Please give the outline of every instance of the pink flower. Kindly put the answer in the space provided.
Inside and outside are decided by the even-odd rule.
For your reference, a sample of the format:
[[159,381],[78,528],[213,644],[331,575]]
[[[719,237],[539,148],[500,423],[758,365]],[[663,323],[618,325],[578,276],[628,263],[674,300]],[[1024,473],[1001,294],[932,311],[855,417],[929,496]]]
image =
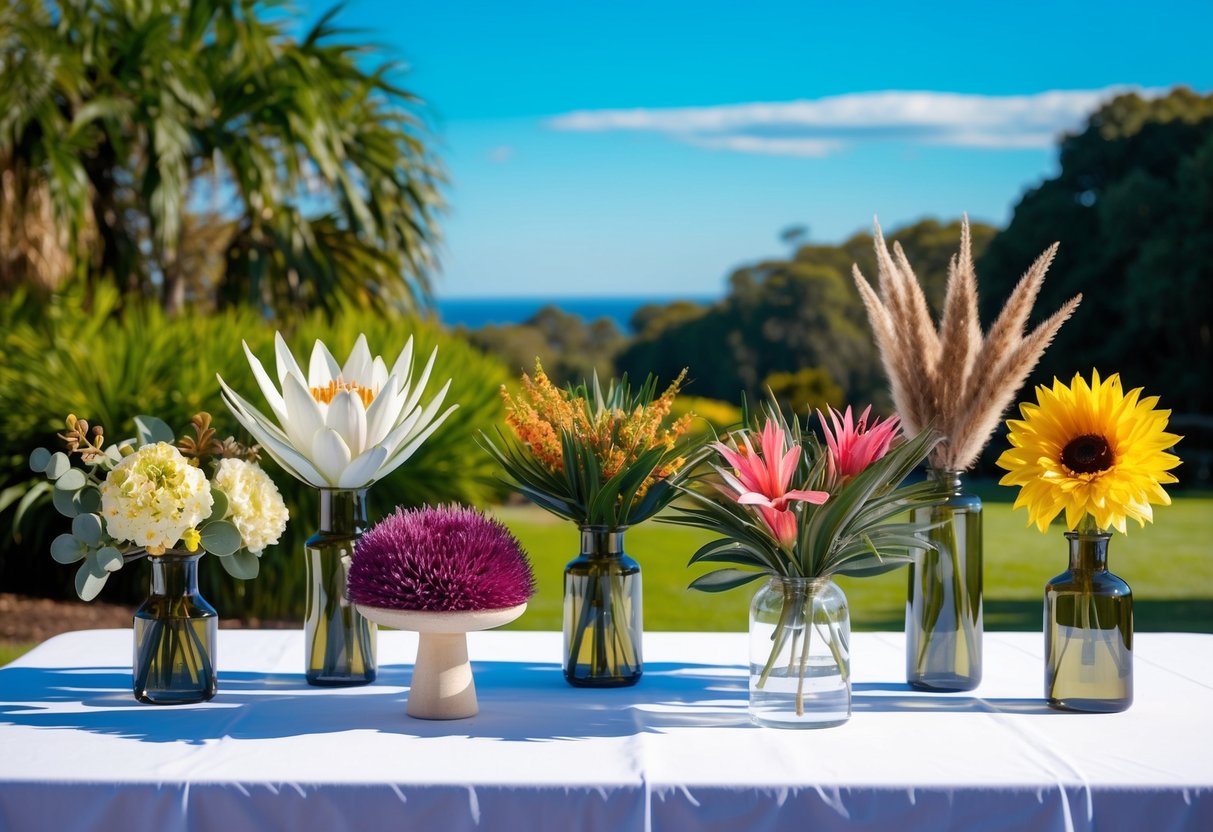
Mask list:
[[831,482],[838,477],[845,479],[856,476],[887,453],[899,430],[899,418],[895,415],[882,422],[879,418],[869,423],[870,404],[860,416],[857,425],[853,421],[850,405],[842,415],[830,406],[829,411],[833,432],[819,409],[818,414],[830,453],[829,469]]
[[735,475],[721,468],[715,468],[735,494],[738,504],[755,506],[774,537],[783,545],[789,546],[796,540],[797,522],[795,514],[788,508],[790,501],[800,501],[819,505],[825,503],[829,496],[828,492],[787,489],[798,465],[801,451],[799,446],[788,448],[785,433],[771,420],[767,420],[761,436],[761,453],[754,451],[747,434],[742,436],[743,448],[732,448],[722,443],[716,443],[712,446],[735,470]]

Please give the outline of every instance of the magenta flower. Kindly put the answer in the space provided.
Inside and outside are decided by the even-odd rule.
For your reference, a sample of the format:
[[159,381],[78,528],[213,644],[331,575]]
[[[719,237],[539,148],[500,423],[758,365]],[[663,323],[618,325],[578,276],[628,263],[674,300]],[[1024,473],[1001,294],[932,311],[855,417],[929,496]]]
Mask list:
[[828,408],[833,429],[819,409],[818,414],[830,453],[829,464],[830,482],[840,478],[844,480],[857,475],[888,452],[899,431],[899,418],[895,415],[884,421],[878,418],[869,424],[870,404],[859,417],[858,424],[854,422],[850,405],[842,415],[832,407]]
[[767,420],[761,436],[761,454],[753,449],[748,435],[742,434],[743,448],[733,448],[718,442],[712,446],[735,469],[734,473],[715,467],[726,483],[735,493],[734,498],[739,504],[755,506],[772,534],[782,545],[791,546],[797,535],[797,517],[789,508],[790,502],[797,501],[821,505],[829,498],[828,492],[788,489],[789,483],[799,464],[801,450],[799,446],[788,448],[785,432],[771,420]]

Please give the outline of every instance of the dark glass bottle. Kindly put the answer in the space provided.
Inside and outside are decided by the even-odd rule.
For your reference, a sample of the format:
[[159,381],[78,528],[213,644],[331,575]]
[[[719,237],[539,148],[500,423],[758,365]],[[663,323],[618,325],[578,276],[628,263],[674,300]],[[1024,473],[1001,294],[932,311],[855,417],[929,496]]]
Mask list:
[[625,554],[623,547],[624,529],[608,529],[604,527],[581,527],[581,554],[566,566],[563,621],[565,678],[571,685],[579,687],[621,687],[635,684],[642,676],[642,594],[640,565]]
[[197,703],[213,699],[217,690],[215,663],[218,616],[214,608],[198,593],[197,570],[201,552],[195,554],[170,550],[161,555],[147,557],[151,570],[149,596],[134,614],[133,688],[135,696],[140,702],[163,705]]

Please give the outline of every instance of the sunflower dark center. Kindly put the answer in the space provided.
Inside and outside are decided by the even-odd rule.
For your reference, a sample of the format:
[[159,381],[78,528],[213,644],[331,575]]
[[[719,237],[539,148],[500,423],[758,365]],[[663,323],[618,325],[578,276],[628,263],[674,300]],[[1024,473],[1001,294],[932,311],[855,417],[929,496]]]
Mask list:
[[1071,440],[1064,448],[1061,455],[1061,462],[1074,473],[1083,474],[1096,473],[1110,468],[1114,462],[1112,450],[1104,437],[1092,434],[1087,434]]

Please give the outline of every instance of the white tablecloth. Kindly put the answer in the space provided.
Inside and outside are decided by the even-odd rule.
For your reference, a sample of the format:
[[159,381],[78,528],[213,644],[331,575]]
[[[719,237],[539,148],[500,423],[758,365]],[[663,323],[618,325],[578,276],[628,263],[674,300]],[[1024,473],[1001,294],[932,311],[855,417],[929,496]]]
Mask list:
[[51,640],[0,671],[0,829],[316,830],[568,830],[1099,829],[1149,830],[1213,829],[1213,635],[1139,634],[1135,646],[1136,703],[1121,715],[1073,715],[1051,712],[1042,703],[1042,637],[1031,633],[986,634],[984,683],[973,693],[921,694],[905,686],[902,634],[861,632],[853,637],[854,716],[842,727],[809,731],[758,728],[747,719],[744,634],[647,633],[645,676],[635,688],[599,691],[569,688],[559,670],[560,635],[546,632],[488,632],[469,635],[482,713],[469,721],[429,722],[407,718],[404,709],[416,637],[408,633],[380,633],[380,680],[361,688],[312,688],[304,683],[302,634],[290,631],[221,631],[218,649],[220,694],[209,704],[171,707],[140,706],[130,694],[130,631],[75,632]]

